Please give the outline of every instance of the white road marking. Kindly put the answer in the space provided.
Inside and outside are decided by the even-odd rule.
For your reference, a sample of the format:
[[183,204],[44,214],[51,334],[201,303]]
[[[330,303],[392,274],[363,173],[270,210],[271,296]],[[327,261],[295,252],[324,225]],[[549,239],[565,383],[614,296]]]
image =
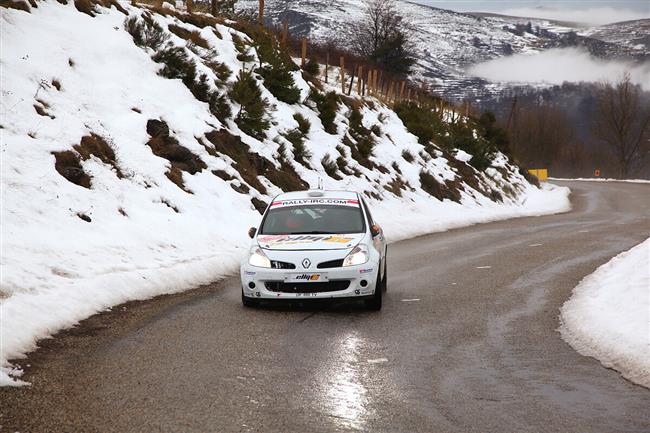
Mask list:
[[415,302],[420,301],[420,298],[412,298],[410,299],[403,299],[400,301],[405,302]]
[[492,266],[477,266],[476,269],[488,269],[492,268]]
[[537,243],[535,244],[530,244],[529,247],[533,247],[542,246],[542,244],[541,243]]
[[455,286],[456,285],[458,284],[454,282],[450,283]]
[[387,358],[378,358],[376,359],[369,359],[366,361],[370,364],[376,364],[389,362]]

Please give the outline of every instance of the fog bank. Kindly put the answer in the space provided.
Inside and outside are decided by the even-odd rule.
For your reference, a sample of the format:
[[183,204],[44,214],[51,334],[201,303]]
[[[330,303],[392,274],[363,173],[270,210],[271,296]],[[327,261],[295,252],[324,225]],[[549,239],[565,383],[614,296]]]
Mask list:
[[477,64],[468,68],[468,73],[485,79],[489,81],[531,84],[561,84],[565,82],[595,82],[604,80],[615,81],[621,77],[625,72],[629,72],[633,81],[643,87],[645,91],[650,91],[650,62],[639,64],[602,60],[593,57],[583,49],[573,48],[559,48],[531,54],[518,54]]

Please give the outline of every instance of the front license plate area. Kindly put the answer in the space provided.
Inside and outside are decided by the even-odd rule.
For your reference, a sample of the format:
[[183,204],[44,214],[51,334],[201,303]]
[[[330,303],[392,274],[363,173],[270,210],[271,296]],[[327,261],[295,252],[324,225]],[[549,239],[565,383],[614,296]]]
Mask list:
[[288,283],[292,283],[305,282],[307,283],[312,282],[328,282],[328,275],[324,273],[301,273],[299,274],[292,274],[286,277],[285,277],[284,281]]

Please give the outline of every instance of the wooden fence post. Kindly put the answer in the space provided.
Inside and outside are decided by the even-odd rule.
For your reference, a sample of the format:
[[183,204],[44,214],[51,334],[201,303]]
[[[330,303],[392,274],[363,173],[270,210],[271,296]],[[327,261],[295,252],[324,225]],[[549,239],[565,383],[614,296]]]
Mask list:
[[281,44],[282,46],[286,46],[287,39],[288,35],[288,21],[285,19],[283,23],[283,25],[281,37]]
[[345,94],[345,71],[344,69],[345,65],[344,56],[340,56],[340,76],[342,89],[342,93]]
[[259,5],[258,18],[260,26],[264,27],[264,0],[259,0]]
[[304,36],[302,40],[301,59],[301,68],[304,68],[305,64],[305,60],[307,55],[307,38],[305,37]]
[[357,94],[360,95],[361,95],[363,71],[363,67],[361,64],[358,68],[357,88]]
[[352,74],[350,83],[348,89],[347,95],[351,95],[351,93],[355,77],[356,67],[353,67],[352,70]]

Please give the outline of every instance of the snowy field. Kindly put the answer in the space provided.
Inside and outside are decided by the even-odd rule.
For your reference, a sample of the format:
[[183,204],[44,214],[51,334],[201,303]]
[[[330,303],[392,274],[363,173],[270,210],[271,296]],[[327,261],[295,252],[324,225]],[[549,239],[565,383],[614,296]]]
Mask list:
[[[207,146],[206,136],[218,129],[239,137],[256,159],[279,169],[282,147],[299,177],[314,186],[320,176],[326,189],[352,189],[371,195],[370,202],[390,241],[456,227],[514,217],[550,214],[570,210],[569,189],[546,184],[538,189],[527,182],[502,154],[497,157],[490,168],[476,176],[483,191],[511,191],[498,203],[462,182],[455,165],[471,156],[458,151],[454,161],[424,154],[424,148],[407,130],[394,112],[377,101],[361,108],[364,127],[381,126],[371,160],[386,170],[371,170],[357,163],[340,145],[347,131],[349,107],[341,103],[336,116],[337,134],[326,133],[314,108],[306,103],[285,104],[260,85],[264,97],[274,106],[267,140],[258,140],[243,133],[232,120],[221,122],[211,114],[206,103],[198,101],[179,79],[167,79],[157,74],[162,66],[151,59],[152,53],[137,46],[124,27],[125,15],[115,9],[102,9],[94,18],[77,11],[72,2],[64,6],[53,0],[40,2],[30,13],[2,8],[1,145],[2,149],[0,295],[0,385],[19,385],[21,372],[8,363],[35,349],[38,341],[120,303],[186,290],[234,274],[249,241],[246,230],[259,224],[260,217],[250,199],[269,201],[282,190],[262,175],[256,178],[265,188],[247,185],[235,161]],[[183,190],[165,175],[171,163],[151,152],[147,124],[149,119],[163,119],[168,125],[172,136],[207,167],[193,174],[182,172]],[[81,160],[81,166],[90,178],[90,188],[71,183],[56,171],[54,152],[70,151],[91,133],[104,137],[116,155],[114,167],[93,156]],[[153,16],[164,29],[172,23],[200,33],[210,46],[210,55],[231,68],[230,84],[242,67],[233,42],[234,34],[247,42],[248,36],[224,25],[198,28],[169,16]],[[312,122],[306,139],[311,155],[305,165],[297,163],[283,134],[297,126],[296,112]],[[421,188],[419,177],[424,170],[441,182],[456,182],[462,185],[460,202],[436,199]],[[339,179],[328,176],[320,160],[326,155],[342,159],[360,175],[339,174]],[[216,81],[214,73],[203,64],[201,47],[186,48],[185,40],[170,34],[170,43],[183,48],[197,63],[197,69]],[[310,87],[297,71],[293,77],[304,101]],[[388,191],[388,184],[400,179],[408,185],[397,194]],[[132,17],[143,11],[121,2]],[[413,156],[412,162],[402,158],[406,150]]]
[[560,330],[562,337],[582,355],[594,357],[607,367],[618,371],[629,380],[650,388],[650,238],[628,251],[622,253],[600,267],[595,272],[583,279],[573,292],[573,296],[561,308],[561,325]]

